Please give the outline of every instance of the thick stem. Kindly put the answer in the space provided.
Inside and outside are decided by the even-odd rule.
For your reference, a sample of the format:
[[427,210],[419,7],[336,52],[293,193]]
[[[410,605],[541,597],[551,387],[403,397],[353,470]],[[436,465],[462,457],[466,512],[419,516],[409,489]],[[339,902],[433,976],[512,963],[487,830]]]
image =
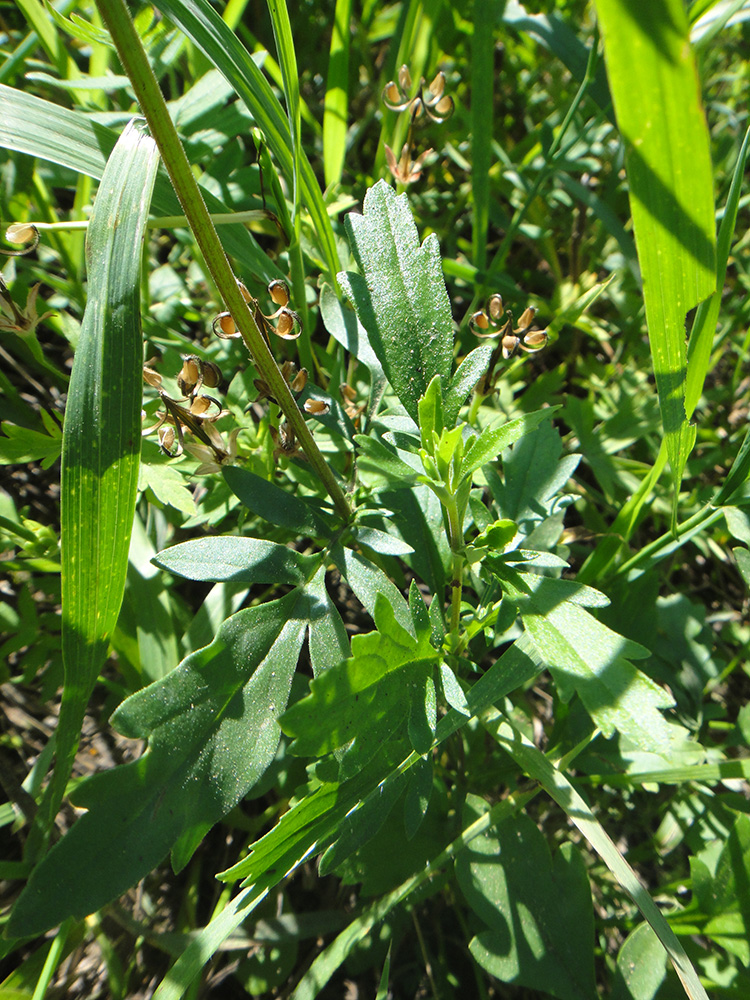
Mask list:
[[151,134],[158,146],[166,168],[209,271],[237,327],[240,331],[261,378],[266,382],[315,472],[323,483],[340,515],[348,521],[352,513],[343,491],[319,449],[255,321],[249,306],[245,302],[223,249],[183,148],[168,112],[165,101],[124,1],[120,0],[96,0],[98,10],[112,37],[122,64],[130,80],[141,108],[147,120]]

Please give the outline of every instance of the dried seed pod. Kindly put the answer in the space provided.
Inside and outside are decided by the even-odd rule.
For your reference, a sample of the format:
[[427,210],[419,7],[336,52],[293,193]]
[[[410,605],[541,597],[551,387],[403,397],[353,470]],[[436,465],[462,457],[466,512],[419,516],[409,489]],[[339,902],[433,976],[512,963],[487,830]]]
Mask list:
[[33,224],[27,223],[13,223],[7,229],[5,235],[6,241],[16,244],[24,244],[29,243],[35,240],[38,242],[39,236],[38,230]]
[[305,401],[304,406],[305,412],[315,416],[321,416],[326,414],[330,411],[330,407],[328,403],[322,400],[312,398]]
[[398,72],[399,85],[407,95],[412,88],[412,80],[409,68],[406,64],[402,64]]
[[524,336],[523,340],[528,349],[535,351],[540,350],[545,347],[548,341],[548,334],[546,329],[544,330],[535,330],[531,331]]
[[491,320],[494,322],[499,324],[504,314],[504,306],[502,297],[498,292],[489,297],[487,304],[487,311]]
[[287,284],[281,280],[273,280],[268,286],[268,291],[273,302],[280,307],[286,307],[290,300],[290,293]]
[[241,336],[231,315],[229,312],[221,312],[215,319],[212,324],[213,332],[221,339],[235,339]]
[[169,425],[165,425],[159,429],[158,434],[160,448],[165,454],[171,457],[176,457],[182,453],[182,448],[179,442],[177,448],[173,453],[172,449],[175,443],[175,428]]
[[537,311],[536,307],[529,306],[523,312],[518,322],[518,332],[521,333],[529,329],[534,321]]
[[503,358],[507,360],[513,356],[520,344],[520,338],[512,334],[508,334],[503,337],[501,342]]
[[277,324],[273,329],[277,336],[283,339],[291,340],[296,339],[301,335],[301,322],[299,316],[294,312],[288,309],[281,307],[278,312]]
[[146,383],[152,387],[157,389],[161,388],[162,382],[162,375],[149,366],[151,362],[143,365],[143,378]]
[[210,388],[216,388],[221,385],[223,378],[221,370],[217,364],[211,361],[205,360],[202,363],[202,370],[203,384]]
[[39,231],[32,223],[13,223],[7,229],[5,235],[6,241],[16,244],[30,244],[19,250],[8,250],[4,249],[0,250],[1,253],[6,256],[22,256],[32,252],[38,246],[40,239]]
[[341,383],[339,387],[340,392],[343,398],[349,402],[353,402],[356,398],[356,392],[352,386],[347,383]]
[[477,336],[484,337],[495,336],[498,331],[490,328],[490,322],[488,317],[484,310],[479,310],[470,316],[469,324],[471,329]]
[[183,396],[190,396],[196,389],[202,381],[202,362],[196,355],[187,355],[182,357],[183,363],[181,370],[176,379],[178,387]]
[[429,86],[429,91],[435,102],[439,101],[443,94],[445,89],[445,74],[441,71],[439,71]]
[[297,394],[303,391],[307,383],[308,377],[307,369],[302,368],[295,376],[291,383],[291,388],[293,392]]

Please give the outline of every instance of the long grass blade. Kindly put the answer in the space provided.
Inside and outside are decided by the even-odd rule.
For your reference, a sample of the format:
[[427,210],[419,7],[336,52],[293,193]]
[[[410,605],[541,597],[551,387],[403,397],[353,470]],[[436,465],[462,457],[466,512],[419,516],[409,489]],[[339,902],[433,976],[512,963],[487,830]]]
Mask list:
[[87,236],[88,300],[72,373],[64,423],[61,482],[62,589],[62,638],[65,681],[57,737],[57,760],[47,799],[46,821],[50,822],[59,807],[77,748],[84,711],[106,653],[109,638],[115,626],[122,599],[136,499],[141,436],[142,362],[140,303],[142,244],[158,162],[157,145],[132,123],[126,129],[108,161],[97,196]]
[[603,35],[609,81],[620,131],[625,144],[632,216],[642,276],[646,314],[663,426],[672,473],[675,500],[673,527],[676,523],[676,500],[684,467],[695,439],[695,429],[688,424],[685,408],[686,356],[684,325],[687,311],[714,292],[716,281],[715,231],[712,175],[708,131],[700,99],[695,62],[689,43],[689,31],[683,0],[657,0],[639,6],[637,16],[633,16],[632,5],[624,0],[596,0]]
[[350,24],[352,12],[352,0],[337,0],[333,21],[324,109],[323,132],[324,171],[326,187],[330,187],[339,184],[342,174],[346,148],[350,38]]
[[295,224],[295,231],[298,231],[299,187],[299,166],[301,151],[300,97],[298,72],[289,16],[285,0],[268,0],[268,4],[281,72],[288,117],[291,147],[293,183],[293,220]]

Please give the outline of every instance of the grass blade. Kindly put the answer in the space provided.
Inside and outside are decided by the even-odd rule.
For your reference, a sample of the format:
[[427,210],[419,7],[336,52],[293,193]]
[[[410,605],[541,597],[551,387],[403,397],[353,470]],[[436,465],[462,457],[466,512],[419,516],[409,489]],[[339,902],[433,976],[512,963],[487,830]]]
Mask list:
[[333,21],[326,92],[324,104],[323,133],[323,144],[325,183],[329,188],[339,183],[342,175],[346,146],[348,106],[348,79],[349,75],[350,25],[352,10],[352,0],[337,0]]
[[695,429],[688,425],[685,408],[686,352],[684,326],[686,312],[714,291],[716,282],[715,235],[712,174],[707,126],[700,101],[696,67],[690,46],[687,18],[682,0],[660,0],[639,6],[637,16],[625,0],[598,0],[597,7],[603,33],[608,74],[619,127],[625,146],[632,216],[643,280],[645,307],[658,394],[676,498],[685,464],[695,438]]
[[142,384],[142,341],[140,323],[141,250],[158,161],[157,145],[132,123],[125,130],[106,166],[92,215],[87,242],[89,297],[71,378],[63,432],[61,515],[64,690],[57,734],[57,759],[48,799],[47,822],[52,819],[60,803],[78,745],[83,716],[119,612],[124,587],[137,488],[140,451]]
[[301,152],[300,107],[299,78],[289,16],[285,0],[268,0],[268,4],[281,71],[289,124],[292,160],[293,186],[293,218],[296,230],[299,205],[299,164]]

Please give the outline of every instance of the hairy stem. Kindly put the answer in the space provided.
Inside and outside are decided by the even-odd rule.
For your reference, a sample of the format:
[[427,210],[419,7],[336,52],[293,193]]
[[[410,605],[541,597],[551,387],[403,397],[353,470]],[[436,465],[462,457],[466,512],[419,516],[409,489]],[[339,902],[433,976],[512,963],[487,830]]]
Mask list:
[[124,0],[96,0],[97,8],[112,37],[122,64],[129,78],[176,192],[212,278],[242,336],[260,375],[279,404],[289,425],[312,467],[326,488],[339,514],[347,521],[351,518],[351,510],[341,487],[317,446],[305,421],[241,292],[220,242],[188,160],[168,112],[166,104]]

